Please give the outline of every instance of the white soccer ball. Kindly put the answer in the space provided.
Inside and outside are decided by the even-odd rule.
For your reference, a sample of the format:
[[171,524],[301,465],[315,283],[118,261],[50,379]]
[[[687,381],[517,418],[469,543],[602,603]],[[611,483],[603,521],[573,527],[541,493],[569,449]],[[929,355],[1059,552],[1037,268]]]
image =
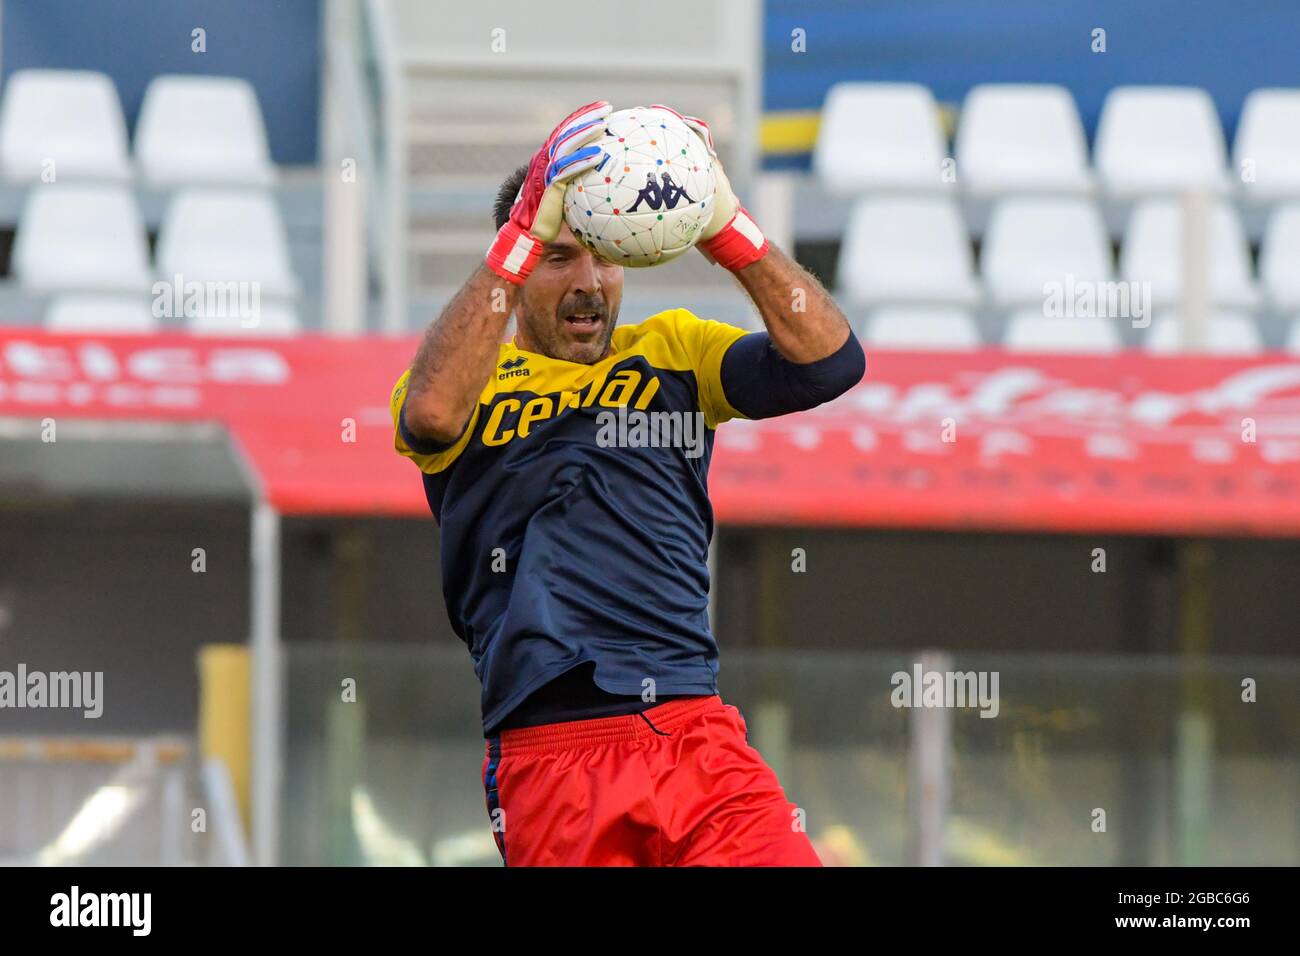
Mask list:
[[569,182],[565,194],[565,219],[575,237],[595,254],[622,266],[645,267],[660,265],[686,252],[694,245],[713,214],[716,179],[713,160],[703,140],[674,113],[655,108],[637,107],[614,112],[607,117],[607,135],[594,143],[606,153],[602,162]]

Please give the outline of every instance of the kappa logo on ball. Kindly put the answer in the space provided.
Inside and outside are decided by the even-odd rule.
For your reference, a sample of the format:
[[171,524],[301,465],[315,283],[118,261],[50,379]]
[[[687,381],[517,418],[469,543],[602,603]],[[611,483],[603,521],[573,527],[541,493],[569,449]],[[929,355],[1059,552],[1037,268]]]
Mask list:
[[661,174],[662,186],[655,181],[653,172],[646,175],[647,185],[641,189],[635,202],[628,208],[627,212],[636,212],[643,201],[652,209],[656,211],[664,207],[671,210],[676,208],[678,202],[684,198],[687,203],[694,202],[685,189],[676,185],[669,174],[666,172]]

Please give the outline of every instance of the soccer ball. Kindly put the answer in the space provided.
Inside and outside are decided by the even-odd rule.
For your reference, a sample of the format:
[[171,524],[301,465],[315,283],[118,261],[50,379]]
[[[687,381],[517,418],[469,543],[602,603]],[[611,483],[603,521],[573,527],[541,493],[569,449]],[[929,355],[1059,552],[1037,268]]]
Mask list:
[[566,221],[576,238],[596,255],[622,266],[646,267],[659,265],[678,257],[693,246],[713,214],[716,179],[713,160],[702,139],[674,113],[655,108],[637,107],[609,114],[606,137],[595,142],[605,153],[600,164],[578,176],[566,186],[564,205]]

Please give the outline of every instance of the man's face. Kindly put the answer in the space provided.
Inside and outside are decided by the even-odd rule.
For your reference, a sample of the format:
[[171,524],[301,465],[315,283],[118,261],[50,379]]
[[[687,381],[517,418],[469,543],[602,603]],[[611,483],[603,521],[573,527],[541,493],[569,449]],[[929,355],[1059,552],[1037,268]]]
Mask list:
[[541,257],[523,285],[516,311],[517,327],[516,343],[519,348],[574,363],[595,364],[608,354],[613,330],[617,322],[623,283],[623,268],[599,258],[577,242],[566,224],[554,241],[545,245]]

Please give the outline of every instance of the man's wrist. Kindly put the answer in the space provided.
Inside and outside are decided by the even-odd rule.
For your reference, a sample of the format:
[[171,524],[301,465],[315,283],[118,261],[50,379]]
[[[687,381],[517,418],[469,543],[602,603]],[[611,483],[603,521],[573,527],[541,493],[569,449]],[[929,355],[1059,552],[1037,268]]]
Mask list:
[[707,240],[702,240],[700,244],[709,257],[719,265],[734,272],[764,257],[771,245],[753,219],[743,207],[738,206],[736,214],[717,234]]
[[544,245],[528,232],[513,222],[508,221],[498,232],[486,254],[487,265],[498,275],[515,285],[522,285],[540,257]]

